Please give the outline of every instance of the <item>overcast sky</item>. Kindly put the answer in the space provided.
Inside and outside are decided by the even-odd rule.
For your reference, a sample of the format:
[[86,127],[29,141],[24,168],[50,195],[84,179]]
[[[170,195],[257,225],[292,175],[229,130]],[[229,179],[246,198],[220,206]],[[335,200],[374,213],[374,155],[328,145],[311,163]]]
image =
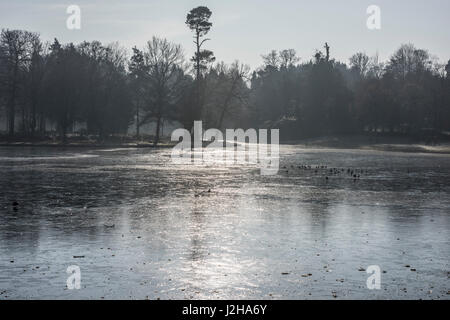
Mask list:
[[[400,44],[410,42],[421,48],[427,49],[444,63],[450,59],[450,0],[321,0],[206,0],[202,1],[184,0],[75,0],[68,1],[45,0],[0,0],[0,28],[23,29],[39,32],[44,40],[51,40],[56,37],[62,42],[79,42],[83,40],[99,40],[104,43],[116,41],[129,48],[135,45],[141,47],[154,35],[160,36],[182,45],[187,55],[192,55],[193,45],[190,31],[184,23],[188,10],[200,5],[207,5],[213,12],[211,20],[213,24],[207,48],[214,51],[217,60],[228,62],[238,59],[254,68],[261,64],[261,55],[273,49],[295,48],[303,62],[309,60],[317,49],[322,49],[325,40],[331,45],[331,56],[346,63],[354,52],[363,51],[371,55],[377,52],[384,61]],[[67,30],[66,25],[66,9],[72,3],[81,7],[81,30]],[[373,3],[381,8],[381,30],[369,30],[366,26],[366,8]]]

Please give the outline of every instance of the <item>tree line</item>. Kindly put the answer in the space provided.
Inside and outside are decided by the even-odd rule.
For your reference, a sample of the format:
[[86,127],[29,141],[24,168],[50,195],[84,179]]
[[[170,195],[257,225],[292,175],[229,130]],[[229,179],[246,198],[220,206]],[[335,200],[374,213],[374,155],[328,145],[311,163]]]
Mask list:
[[182,47],[163,38],[154,37],[142,48],[134,47],[129,58],[126,50],[117,43],[105,45],[98,41],[62,44],[56,39],[51,43],[43,43],[38,34],[29,31],[2,29],[0,37],[0,114],[6,124],[8,137],[21,137],[34,138],[46,136],[51,128],[55,128],[61,140],[65,141],[68,133],[73,132],[75,123],[85,123],[84,133],[104,139],[117,134],[126,134],[133,123],[136,137],[141,137],[140,127],[148,123],[156,123],[152,140],[156,145],[160,140],[160,134],[163,123],[177,121],[188,129],[192,129],[194,120],[203,120],[203,128],[280,128],[281,139],[293,139],[324,135],[374,133],[395,134],[423,137],[430,134],[434,136],[450,130],[450,61],[442,66],[426,50],[416,48],[411,44],[401,45],[387,62],[380,62],[377,56],[370,57],[363,52],[354,54],[347,64],[333,59],[328,43],[312,57],[302,62],[293,49],[270,52],[262,56],[263,65],[252,72],[248,66],[237,61],[230,64],[217,62],[213,52],[205,48],[212,25],[210,20],[212,13],[207,7],[202,6],[193,9],[187,14],[186,25],[193,32],[195,55],[187,62]]

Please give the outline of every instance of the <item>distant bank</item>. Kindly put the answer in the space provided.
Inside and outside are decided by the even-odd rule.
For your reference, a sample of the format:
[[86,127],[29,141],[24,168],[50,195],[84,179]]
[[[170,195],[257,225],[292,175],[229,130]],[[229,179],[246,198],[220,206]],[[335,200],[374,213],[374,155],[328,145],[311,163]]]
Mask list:
[[[280,141],[280,145],[300,145],[306,148],[358,149],[369,150],[398,152],[423,153],[450,154],[450,140],[437,143],[426,143],[406,137],[372,136],[356,135],[343,135],[341,136],[328,136],[294,140],[288,140]],[[36,141],[0,141],[0,147],[48,147],[71,148],[170,148],[176,145],[177,142],[168,141],[162,141],[155,146],[151,140],[147,141],[127,139],[124,141],[111,141],[107,140],[103,142],[87,140],[82,141],[69,139],[65,144],[59,141],[46,140]]]
[[133,148],[171,148],[176,144],[168,143],[160,143],[155,146],[153,143],[139,142],[134,143],[132,142],[123,143],[111,142],[81,142],[83,143],[75,142],[69,142],[65,143],[59,142],[25,142],[22,141],[18,142],[0,142],[0,147],[43,147],[74,148]]
[[286,141],[282,141],[281,144],[303,145],[306,148],[324,148],[347,149],[358,149],[382,151],[419,153],[429,153],[450,154],[450,139],[436,143],[427,143],[407,137],[376,136],[356,135],[342,135],[340,136],[328,136],[305,139]]

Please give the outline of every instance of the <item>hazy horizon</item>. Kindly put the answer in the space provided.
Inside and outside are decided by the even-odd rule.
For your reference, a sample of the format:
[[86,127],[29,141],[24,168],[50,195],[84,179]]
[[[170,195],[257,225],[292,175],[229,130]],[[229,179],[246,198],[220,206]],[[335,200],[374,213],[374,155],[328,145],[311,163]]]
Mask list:
[[[348,0],[346,4],[329,1],[318,3],[310,1],[267,1],[256,5],[254,1],[229,1],[225,3],[218,1],[150,1],[134,0],[123,2],[114,0],[91,3],[85,0],[71,1],[44,0],[37,3],[26,0],[18,0],[13,3],[0,0],[0,10],[1,28],[18,29],[39,32],[43,41],[52,41],[55,37],[62,43],[98,40],[104,43],[118,42],[130,51],[133,46],[140,48],[154,35],[168,39],[183,46],[186,56],[190,57],[193,53],[192,33],[185,24],[186,13],[197,5],[206,5],[211,9],[213,26],[208,36],[212,40],[207,43],[206,47],[213,51],[218,61],[229,63],[237,59],[255,69],[262,64],[261,55],[273,49],[278,50],[293,48],[301,58],[301,62],[309,61],[317,50],[323,50],[324,41],[331,45],[331,56],[337,60],[347,63],[350,56],[356,52],[363,51],[370,55],[378,53],[381,60],[385,61],[402,43],[413,43],[416,47],[426,49],[442,63],[446,63],[450,58],[450,21],[446,15],[450,10],[450,2],[438,0],[424,1],[385,1]],[[66,28],[67,7],[72,4],[80,5],[81,11],[81,30],[70,30]],[[367,7],[374,4],[381,8],[381,30],[370,30],[366,27]]]

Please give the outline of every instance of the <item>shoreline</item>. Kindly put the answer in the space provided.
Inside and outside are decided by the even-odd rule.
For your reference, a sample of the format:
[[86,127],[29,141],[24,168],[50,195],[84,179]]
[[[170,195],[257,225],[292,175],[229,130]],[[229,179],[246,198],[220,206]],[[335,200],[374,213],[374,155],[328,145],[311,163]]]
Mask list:
[[422,142],[412,140],[406,137],[390,137],[360,136],[356,135],[353,136],[322,137],[298,140],[284,141],[280,142],[280,144],[302,146],[305,148],[328,149],[352,149],[376,151],[392,152],[415,153],[440,154],[450,154],[450,142],[446,141],[439,144],[432,145],[428,145]]
[[450,146],[446,145],[434,146],[430,146],[418,144],[379,144],[355,146],[339,146],[331,145],[315,144],[311,144],[287,142],[283,142],[279,145],[287,145],[300,146],[306,149],[317,149],[356,150],[378,151],[385,152],[396,152],[416,154],[437,154],[450,155]]
[[148,143],[86,143],[65,143],[67,144],[60,143],[56,143],[22,142],[14,142],[10,143],[0,143],[0,147],[37,147],[60,148],[171,148],[176,144],[160,144],[156,145]]
[[[292,140],[280,141],[280,145],[288,145],[301,146],[307,149],[350,149],[391,152],[415,153],[438,154],[450,154],[450,142],[433,145],[429,145],[417,142],[413,142],[405,138],[395,139],[387,137],[371,137],[349,136],[347,137],[324,137],[296,140]],[[70,142],[66,143],[52,142],[0,142],[0,147],[34,147],[57,148],[91,148],[95,149],[106,148],[173,148],[177,143],[164,142],[155,146],[151,143],[141,142],[118,143],[110,142],[101,143],[95,142]]]

